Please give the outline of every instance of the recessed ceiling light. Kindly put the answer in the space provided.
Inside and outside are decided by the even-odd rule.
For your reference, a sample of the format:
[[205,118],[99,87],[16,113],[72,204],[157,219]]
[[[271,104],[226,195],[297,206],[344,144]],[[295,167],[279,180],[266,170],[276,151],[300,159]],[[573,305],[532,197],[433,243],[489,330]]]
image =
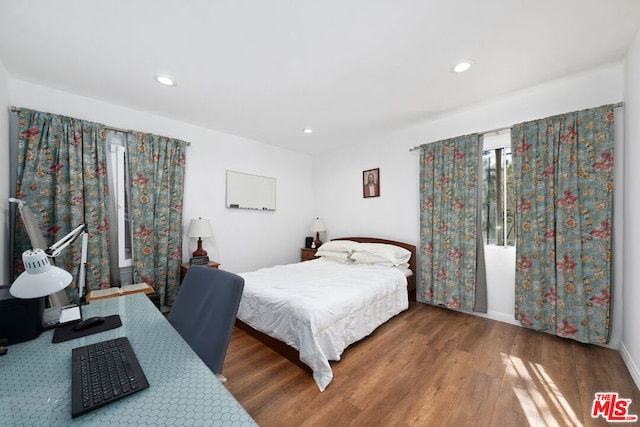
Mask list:
[[470,69],[471,67],[471,63],[467,61],[463,62],[461,62],[457,64],[453,67],[453,71],[456,73],[461,73],[466,71]]
[[312,134],[313,132],[313,130],[309,128],[305,128],[303,131],[303,133],[308,134]]
[[176,82],[170,77],[165,75],[157,75],[156,77],[155,75],[155,80],[162,84],[166,86],[176,86]]

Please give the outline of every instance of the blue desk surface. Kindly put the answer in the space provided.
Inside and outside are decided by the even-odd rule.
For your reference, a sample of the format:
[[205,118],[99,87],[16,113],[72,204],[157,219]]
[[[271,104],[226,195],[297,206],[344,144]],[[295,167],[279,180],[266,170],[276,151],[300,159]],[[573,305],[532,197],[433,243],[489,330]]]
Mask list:
[[[123,325],[119,328],[56,344],[51,343],[53,331],[45,331],[37,339],[9,346],[8,353],[0,358],[0,425],[51,425],[149,425],[256,426],[255,422],[186,343],[145,295],[141,293],[92,302],[82,308],[83,318],[120,314]],[[71,352],[73,348],[121,336],[128,337],[149,382],[149,388],[77,418],[71,419]]]

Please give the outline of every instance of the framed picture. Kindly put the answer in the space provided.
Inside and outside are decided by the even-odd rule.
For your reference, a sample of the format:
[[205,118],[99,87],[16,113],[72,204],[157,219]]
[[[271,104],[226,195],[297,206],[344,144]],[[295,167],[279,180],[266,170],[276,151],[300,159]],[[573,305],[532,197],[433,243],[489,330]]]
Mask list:
[[379,168],[375,168],[377,169],[372,169],[363,171],[363,198],[376,197],[380,196],[380,175]]

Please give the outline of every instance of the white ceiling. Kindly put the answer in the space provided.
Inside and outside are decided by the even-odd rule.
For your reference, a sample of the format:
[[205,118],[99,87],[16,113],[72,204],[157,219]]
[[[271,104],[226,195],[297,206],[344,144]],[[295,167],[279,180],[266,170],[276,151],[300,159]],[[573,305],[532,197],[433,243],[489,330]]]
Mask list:
[[[13,80],[19,79],[307,153],[320,152],[342,144],[360,143],[450,110],[581,71],[622,61],[640,25],[640,0],[348,0],[24,0],[0,1],[0,59]],[[177,80],[177,87],[163,87],[152,79],[155,74],[169,74]],[[462,74],[451,73],[452,66],[462,58],[474,62],[471,70]],[[311,136],[301,133],[307,127],[315,129]]]

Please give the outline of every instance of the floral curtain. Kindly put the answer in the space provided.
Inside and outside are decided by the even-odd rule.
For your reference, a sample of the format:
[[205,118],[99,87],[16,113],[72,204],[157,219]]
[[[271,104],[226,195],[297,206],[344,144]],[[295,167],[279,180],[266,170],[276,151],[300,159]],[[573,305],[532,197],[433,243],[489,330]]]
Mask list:
[[477,246],[476,242],[477,216],[477,197],[479,154],[479,136],[475,134],[439,141],[421,146],[420,181],[420,216],[421,250],[419,264],[417,300],[456,309],[473,310],[476,304],[476,280]]
[[565,114],[513,126],[512,131],[513,168],[516,199],[516,318],[525,326],[587,343],[606,343],[608,338],[610,310],[612,196],[613,184],[614,112],[612,104],[598,108]]
[[132,186],[131,195],[134,274],[134,282],[144,282],[152,286],[159,295],[161,304],[171,305],[175,299],[179,286],[179,269],[182,253],[182,209],[184,186],[185,160],[185,142],[155,135],[139,133],[128,133],[127,138],[127,147],[129,159],[129,168]]
[[[88,228],[87,290],[109,286],[108,243],[107,235],[109,223],[106,213],[107,190],[104,145],[105,131],[102,125],[59,115],[19,108],[17,112],[19,118],[16,196],[26,202],[38,220],[48,245],[52,245],[79,225],[85,223]],[[32,247],[21,218],[16,223],[15,233],[14,270],[16,274],[22,271],[21,253]],[[56,264],[72,273],[76,279],[76,267],[81,257],[81,239],[78,239],[56,258]],[[66,288],[69,299],[77,302],[77,291],[74,285]]]

